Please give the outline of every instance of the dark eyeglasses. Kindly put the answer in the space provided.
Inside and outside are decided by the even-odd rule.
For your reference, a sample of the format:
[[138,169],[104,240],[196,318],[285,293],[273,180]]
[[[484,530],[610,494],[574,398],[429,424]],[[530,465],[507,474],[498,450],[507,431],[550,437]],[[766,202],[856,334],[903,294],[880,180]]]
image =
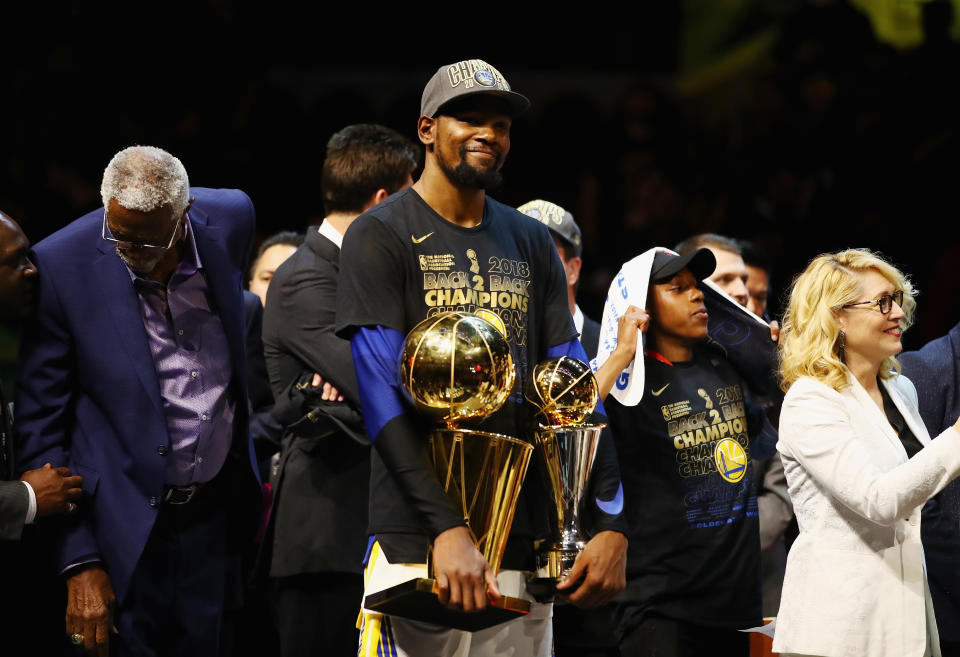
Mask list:
[[881,313],[885,314],[890,312],[895,301],[897,305],[902,307],[904,295],[903,290],[898,290],[893,293],[882,296],[878,299],[847,304],[841,307],[845,308],[860,305],[873,304],[877,304]]
[[106,208],[103,215],[102,230],[101,236],[104,240],[115,243],[121,248],[128,250],[148,249],[169,250],[172,246],[178,231],[182,216],[176,222],[168,243],[164,246],[118,239],[112,236],[107,225]]

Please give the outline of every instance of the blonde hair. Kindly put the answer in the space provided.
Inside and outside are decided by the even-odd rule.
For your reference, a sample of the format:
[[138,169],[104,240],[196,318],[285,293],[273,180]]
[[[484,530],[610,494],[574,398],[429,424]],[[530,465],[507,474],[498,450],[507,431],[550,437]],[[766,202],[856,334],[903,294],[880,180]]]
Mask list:
[[[784,316],[778,346],[781,387],[785,392],[800,377],[812,378],[839,390],[847,385],[848,369],[839,356],[839,342],[840,326],[837,316],[844,305],[858,301],[862,291],[856,275],[874,269],[904,293],[902,308],[905,316],[900,325],[904,330],[911,325],[915,309],[914,288],[904,274],[876,254],[866,249],[850,249],[836,253],[820,255],[811,261],[804,272],[795,279],[791,290],[788,308]],[[881,378],[889,378],[900,371],[900,364],[891,355],[881,363],[880,374]]]

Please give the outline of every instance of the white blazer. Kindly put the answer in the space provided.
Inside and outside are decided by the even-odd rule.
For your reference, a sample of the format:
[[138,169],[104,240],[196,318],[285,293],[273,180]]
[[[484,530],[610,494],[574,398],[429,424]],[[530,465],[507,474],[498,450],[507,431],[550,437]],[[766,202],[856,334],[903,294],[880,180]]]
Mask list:
[[855,378],[840,392],[812,379],[799,379],[787,391],[781,413],[778,445],[800,531],[788,557],[773,647],[775,652],[836,657],[921,657],[926,647],[927,624],[933,641],[932,655],[939,657],[939,642],[926,577],[920,530],[921,509],[926,501],[960,473],[960,434],[950,428],[931,441],[917,410],[917,393],[912,383],[902,375],[883,381],[893,401],[924,448],[909,461],[901,442],[882,411]]

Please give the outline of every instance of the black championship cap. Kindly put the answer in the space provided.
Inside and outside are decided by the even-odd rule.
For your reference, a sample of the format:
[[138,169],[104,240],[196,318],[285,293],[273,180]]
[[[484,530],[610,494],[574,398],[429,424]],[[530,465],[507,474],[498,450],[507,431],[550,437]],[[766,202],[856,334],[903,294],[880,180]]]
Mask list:
[[705,279],[712,274],[716,266],[716,258],[708,248],[701,248],[681,256],[671,251],[661,250],[656,252],[651,269],[650,283],[661,283],[667,281],[679,272],[685,268],[689,269],[698,281]]
[[570,245],[572,251],[571,255],[575,257],[581,256],[582,250],[582,239],[581,232],[571,213],[563,208],[551,202],[537,199],[526,203],[516,208],[520,212],[538,220]]
[[442,107],[451,101],[475,94],[489,94],[503,99],[508,105],[511,118],[520,115],[529,108],[530,102],[526,97],[511,90],[510,86],[497,69],[482,60],[472,59],[440,67],[425,86],[421,101],[421,116],[435,117]]

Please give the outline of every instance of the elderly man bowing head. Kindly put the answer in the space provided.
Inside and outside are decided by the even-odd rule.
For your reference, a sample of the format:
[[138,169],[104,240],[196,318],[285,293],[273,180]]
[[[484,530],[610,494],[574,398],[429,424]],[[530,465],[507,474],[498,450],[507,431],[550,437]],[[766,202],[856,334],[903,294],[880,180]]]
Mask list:
[[36,245],[36,261],[41,270],[36,312],[23,340],[17,400],[24,468],[50,462],[83,475],[83,500],[60,534],[59,565],[67,579],[66,631],[74,644],[105,655],[112,640],[118,654],[216,655],[227,581],[235,574],[239,537],[255,528],[260,496],[249,438],[241,286],[255,220],[253,205],[243,191],[190,188],[186,171],[178,159],[156,147],[130,147],[116,154],[105,169],[101,191],[104,204]]

